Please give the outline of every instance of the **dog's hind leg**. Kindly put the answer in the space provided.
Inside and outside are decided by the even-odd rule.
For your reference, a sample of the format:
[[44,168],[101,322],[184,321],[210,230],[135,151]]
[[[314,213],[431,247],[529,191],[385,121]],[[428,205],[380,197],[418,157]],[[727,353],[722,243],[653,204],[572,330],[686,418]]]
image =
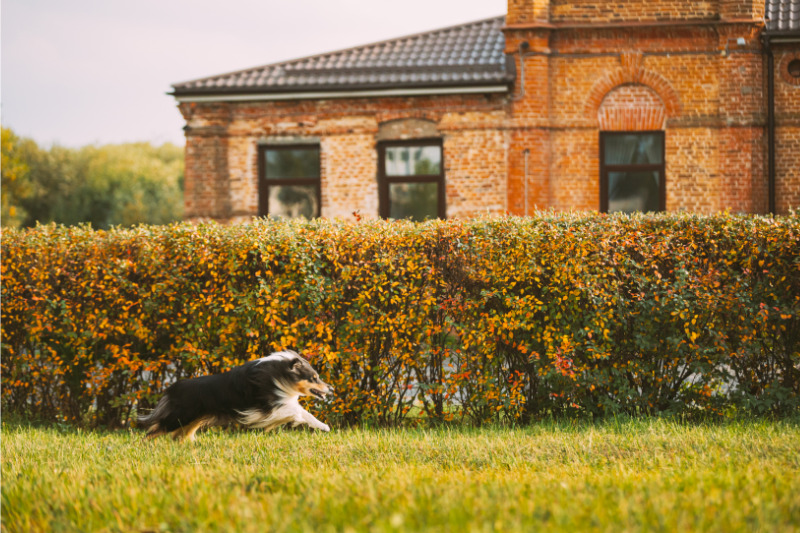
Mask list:
[[214,421],[215,417],[201,417],[182,427],[176,430],[172,434],[173,438],[180,441],[186,441],[184,440],[194,441],[196,432],[203,427],[209,425]]

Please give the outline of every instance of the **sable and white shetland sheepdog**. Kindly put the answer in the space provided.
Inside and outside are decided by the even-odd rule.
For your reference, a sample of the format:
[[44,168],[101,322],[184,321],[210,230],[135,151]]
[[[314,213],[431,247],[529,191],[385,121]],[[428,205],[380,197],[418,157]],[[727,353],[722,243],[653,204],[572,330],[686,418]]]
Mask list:
[[169,433],[176,439],[194,439],[196,431],[203,427],[237,422],[247,427],[271,429],[284,424],[290,424],[294,427],[303,424],[319,430],[330,431],[330,427],[317,419],[298,404],[299,396],[312,396],[322,399],[332,391],[331,387],[320,380],[319,375],[306,360],[293,351],[281,351],[247,363],[220,374],[179,381],[170,386],[151,413],[138,419],[138,425],[147,428],[147,438]]

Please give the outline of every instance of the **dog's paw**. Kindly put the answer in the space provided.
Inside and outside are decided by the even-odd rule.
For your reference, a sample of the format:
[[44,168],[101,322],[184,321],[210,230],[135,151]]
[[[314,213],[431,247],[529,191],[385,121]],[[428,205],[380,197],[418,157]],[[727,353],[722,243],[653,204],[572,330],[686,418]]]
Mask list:
[[329,425],[325,424],[322,424],[321,430],[326,432],[330,432],[330,428]]

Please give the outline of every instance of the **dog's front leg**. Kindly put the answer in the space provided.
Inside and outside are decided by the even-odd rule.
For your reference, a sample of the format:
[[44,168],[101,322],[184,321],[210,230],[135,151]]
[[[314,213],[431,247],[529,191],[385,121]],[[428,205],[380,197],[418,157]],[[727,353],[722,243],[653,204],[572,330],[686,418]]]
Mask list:
[[306,424],[310,427],[320,430],[328,432],[330,431],[330,427],[317,419],[310,413],[302,408],[297,419],[295,425]]

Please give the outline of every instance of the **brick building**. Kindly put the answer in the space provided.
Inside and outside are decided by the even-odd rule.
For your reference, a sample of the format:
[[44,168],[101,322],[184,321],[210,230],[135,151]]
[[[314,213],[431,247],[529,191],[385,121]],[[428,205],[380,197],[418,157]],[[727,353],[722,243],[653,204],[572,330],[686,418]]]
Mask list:
[[237,222],[258,215],[349,217],[356,210],[366,217],[402,218],[465,217],[487,212],[524,214],[545,208],[611,211],[778,212],[800,207],[800,0],[619,0],[508,0],[508,15],[353,48],[173,85],[186,124],[185,216]]

